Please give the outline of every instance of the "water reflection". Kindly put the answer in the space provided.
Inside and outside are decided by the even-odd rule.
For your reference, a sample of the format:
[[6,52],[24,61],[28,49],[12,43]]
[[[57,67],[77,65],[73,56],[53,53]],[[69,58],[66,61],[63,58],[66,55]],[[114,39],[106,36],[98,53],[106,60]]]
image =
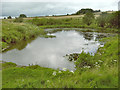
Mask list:
[[[81,53],[82,49],[83,50],[86,52],[95,53],[97,51],[98,47],[101,44],[97,41],[95,41],[95,40],[97,33],[92,32],[89,34],[90,33],[86,33],[75,31],[60,31],[62,32],[57,32],[52,34],[56,36],[56,38],[41,38],[39,37],[34,40],[35,39],[25,42],[27,41],[20,42],[20,43],[15,45],[8,51],[3,53],[3,61],[8,61],[16,63],[19,65],[26,65],[33,64],[37,64],[43,67],[47,67],[57,69],[57,68],[61,69],[66,68],[70,70],[75,70],[74,66],[74,62],[71,62],[67,60],[62,56],[65,56],[66,54],[77,53]],[[14,49],[15,48],[17,49]]]
[[4,53],[13,49],[23,50],[21,49],[23,49],[30,43],[37,38],[34,38],[36,37],[26,40],[23,40],[19,42],[16,44],[11,44],[10,47],[11,48],[9,48],[2,52]]

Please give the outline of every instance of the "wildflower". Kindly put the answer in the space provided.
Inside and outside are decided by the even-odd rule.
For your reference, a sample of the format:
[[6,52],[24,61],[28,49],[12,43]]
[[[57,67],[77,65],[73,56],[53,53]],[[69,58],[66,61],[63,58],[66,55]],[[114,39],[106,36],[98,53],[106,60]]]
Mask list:
[[90,66],[85,66],[82,68],[90,68]]
[[60,70],[58,73],[62,73]]
[[99,68],[101,67],[99,66],[98,66]]
[[98,64],[98,62],[95,63]]
[[114,60],[114,62],[117,62],[117,60]]
[[73,73],[75,72],[73,71],[69,71]]
[[94,65],[97,67],[99,65]]
[[64,68],[63,67],[63,71],[66,71],[68,69]]
[[53,73],[54,77],[56,75],[56,71],[54,71]]
[[102,60],[98,60],[100,62],[104,62]]
[[99,55],[102,55],[100,52]]
[[86,66],[82,67],[85,68],[86,68]]
[[90,66],[87,66],[87,68],[90,68]]
[[48,79],[47,82],[50,82]]

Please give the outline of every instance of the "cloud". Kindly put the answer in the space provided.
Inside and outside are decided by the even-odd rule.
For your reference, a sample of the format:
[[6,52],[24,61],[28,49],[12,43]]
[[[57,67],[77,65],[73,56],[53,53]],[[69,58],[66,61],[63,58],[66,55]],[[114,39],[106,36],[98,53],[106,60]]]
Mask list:
[[38,2],[40,3],[34,2],[35,3],[31,2],[25,2],[27,3],[21,2],[4,2],[2,6],[2,12],[3,16],[11,15],[12,16],[17,16],[22,13],[24,13],[28,15],[29,16],[42,15],[46,15],[61,14],[65,14],[69,13],[74,12],[74,9],[70,8],[68,8],[70,7],[65,5],[67,4],[62,3],[58,3],[54,2],[50,3],[52,2]]
[[103,3],[107,2],[105,3],[116,2],[114,1],[118,2],[120,0],[108,0],[110,1],[106,0],[2,0],[2,2],[73,2],[71,3],[75,2],[79,3],[80,2],[86,3],[87,2],[93,2],[91,3],[96,2],[94,3],[105,2]]
[[48,15],[61,14],[74,13],[82,8],[91,8],[95,10],[99,9],[103,11],[110,10],[117,10],[118,8],[118,0],[108,0],[110,1],[101,0],[97,1],[99,0],[59,0],[61,1],[57,0],[43,0],[45,1],[41,0],[5,0],[3,1],[2,2],[2,15],[5,16],[11,15],[12,16],[17,16],[21,14],[22,13],[26,14],[28,16],[35,16]]

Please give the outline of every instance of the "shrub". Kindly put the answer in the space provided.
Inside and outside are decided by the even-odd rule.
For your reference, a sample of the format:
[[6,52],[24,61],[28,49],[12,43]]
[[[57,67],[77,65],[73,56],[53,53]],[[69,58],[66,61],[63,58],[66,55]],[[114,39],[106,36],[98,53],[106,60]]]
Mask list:
[[104,13],[102,14],[96,19],[97,21],[98,26],[100,27],[104,27],[108,25],[110,16],[107,14]]
[[2,64],[3,69],[4,68],[14,67],[18,66],[14,63],[10,62],[6,62]]
[[120,22],[119,24],[120,20],[120,17],[119,19],[120,15],[120,11],[118,11],[116,12],[111,14],[110,21],[109,19],[110,27],[118,28],[119,25],[120,27]]
[[87,9],[82,9],[77,12],[76,11],[76,15],[89,13],[94,11],[92,10],[94,9],[85,8]]
[[23,22],[23,18],[17,18],[13,21],[15,22],[19,22],[19,23]]
[[99,27],[105,27],[114,28],[118,28],[119,25],[118,25],[120,21],[119,17],[120,15],[120,11],[118,11],[116,12],[111,14],[103,13],[97,18],[97,23]]
[[82,52],[79,56],[78,60],[75,62],[77,63],[75,63],[77,68],[83,68],[84,66],[88,66],[93,67],[93,63],[94,63],[93,59],[93,55],[92,57],[88,52],[87,54],[84,52]]
[[25,18],[28,17],[24,14],[20,14],[19,18]]
[[87,12],[83,18],[83,23],[87,24],[88,25],[92,24],[94,17],[93,13],[89,12],[88,13]]
[[7,19],[12,19],[12,17],[10,16],[8,16]]

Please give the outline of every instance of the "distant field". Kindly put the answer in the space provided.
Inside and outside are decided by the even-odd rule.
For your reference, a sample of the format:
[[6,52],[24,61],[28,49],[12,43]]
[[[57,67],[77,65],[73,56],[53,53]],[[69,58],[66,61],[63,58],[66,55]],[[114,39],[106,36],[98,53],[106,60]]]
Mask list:
[[[67,16],[49,16],[37,17],[40,18],[50,18],[55,19],[68,18],[81,18],[85,16],[83,15],[67,15],[69,16],[65,15]],[[35,17],[27,17],[29,18],[24,18],[27,19],[33,19]],[[95,17],[99,17],[100,13],[99,15],[97,14],[96,13]]]
[[[80,18],[84,17],[84,13],[83,15],[65,15],[53,16],[38,16],[38,18],[49,18],[56,19],[69,18]],[[95,16],[95,18],[99,17],[102,12],[98,12],[94,13]],[[117,11],[104,11],[108,13],[113,13]],[[28,18],[23,18],[26,19],[32,19],[36,17],[26,17]],[[13,17],[13,19],[14,19],[14,18]]]
[[[83,15],[66,15],[54,16],[42,16],[37,18],[51,18],[55,19],[68,18],[80,18],[84,17],[84,13]],[[95,17],[95,18],[99,17],[102,12],[96,12],[98,13],[94,13]],[[114,13],[116,11],[105,11],[108,13]],[[24,18],[27,19],[33,19],[35,17],[27,17],[29,18]]]

